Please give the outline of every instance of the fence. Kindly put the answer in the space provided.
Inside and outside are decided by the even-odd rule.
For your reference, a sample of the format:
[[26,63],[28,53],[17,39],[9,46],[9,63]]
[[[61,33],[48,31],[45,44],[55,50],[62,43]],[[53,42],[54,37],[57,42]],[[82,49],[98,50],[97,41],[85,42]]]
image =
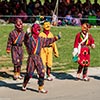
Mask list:
[[[17,18],[21,18],[24,23],[34,23],[36,21],[40,23],[41,25],[44,21],[45,20],[52,22],[52,16],[43,16],[39,15],[35,16],[16,16],[12,15],[14,16],[8,15],[1,15],[0,20],[1,25],[3,23],[14,23],[15,19]],[[56,21],[57,24],[55,24],[59,26],[70,25],[79,25],[84,22],[87,22],[91,24],[92,25],[100,25],[100,17],[94,16],[89,16],[86,18],[78,18],[72,17],[72,19],[65,17],[58,17],[57,21],[56,19],[57,23]]]

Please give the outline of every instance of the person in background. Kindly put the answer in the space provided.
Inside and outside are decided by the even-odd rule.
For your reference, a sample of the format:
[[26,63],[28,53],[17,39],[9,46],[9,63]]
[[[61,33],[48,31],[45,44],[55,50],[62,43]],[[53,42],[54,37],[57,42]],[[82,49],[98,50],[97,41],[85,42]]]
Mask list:
[[[53,52],[55,57],[59,57],[57,46],[55,42],[51,44],[47,47],[41,49],[41,53],[40,54],[44,65],[46,70],[45,78],[49,81],[52,81],[53,79],[53,77],[51,77],[51,72],[53,57]],[[49,38],[53,38],[54,36],[51,32],[50,30],[51,28],[50,22],[46,21],[45,21],[43,25],[43,33],[42,31],[39,35],[40,37]]]
[[90,33],[89,30],[91,27],[88,23],[83,23],[81,26],[81,32],[77,33],[76,37],[75,38],[74,45],[74,49],[72,55],[73,53],[73,57],[78,56],[78,57],[77,61],[79,65],[78,68],[76,79],[79,80],[80,80],[80,76],[81,72],[83,72],[82,79],[82,80],[87,81],[89,81],[88,72],[88,68],[90,64],[90,47],[93,48],[95,48],[94,39]]
[[15,80],[19,78],[20,79],[22,79],[22,76],[20,75],[22,62],[23,56],[23,50],[22,45],[24,40],[25,32],[23,30],[23,24],[22,20],[18,18],[17,20],[16,18],[15,25],[15,29],[10,32],[7,43],[6,52],[9,54],[11,51],[12,62],[14,65],[14,78]]
[[24,91],[26,91],[26,87],[28,82],[33,75],[35,70],[36,69],[38,76],[38,92],[43,93],[47,93],[47,90],[44,89],[44,77],[45,71],[44,73],[44,68],[41,57],[40,58],[40,54],[41,48],[46,47],[50,46],[48,45],[58,40],[59,38],[60,40],[60,35],[56,36],[53,38],[45,38],[39,37],[39,34],[41,29],[39,24],[35,23],[36,24],[33,24],[31,28],[28,28],[26,33],[25,36],[25,40],[24,42],[28,53],[28,57],[27,64],[26,74],[24,78],[22,89]]

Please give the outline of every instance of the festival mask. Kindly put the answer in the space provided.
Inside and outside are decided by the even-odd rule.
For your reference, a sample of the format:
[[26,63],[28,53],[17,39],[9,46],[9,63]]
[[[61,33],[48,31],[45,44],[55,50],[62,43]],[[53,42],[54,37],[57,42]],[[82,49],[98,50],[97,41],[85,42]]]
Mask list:
[[43,28],[45,29],[43,30],[50,30],[51,26],[50,27],[50,22],[44,22]]
[[21,19],[18,18],[15,23],[15,27],[17,30],[18,31],[22,31],[23,27],[23,23]]
[[81,27],[82,27],[82,31],[83,33],[87,33],[88,31],[91,27],[88,23],[84,23]]
[[32,34],[39,35],[41,29],[39,24],[33,24],[32,29],[31,30]]

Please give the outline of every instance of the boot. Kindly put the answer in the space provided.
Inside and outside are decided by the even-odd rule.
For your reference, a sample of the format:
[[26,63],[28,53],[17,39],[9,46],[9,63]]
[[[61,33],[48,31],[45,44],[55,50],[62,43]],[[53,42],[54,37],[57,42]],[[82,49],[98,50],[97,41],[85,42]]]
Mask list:
[[18,72],[14,72],[14,76],[13,79],[16,80],[18,79]]
[[49,92],[43,88],[43,86],[39,86],[38,88],[38,92],[41,93],[47,94],[45,93]]

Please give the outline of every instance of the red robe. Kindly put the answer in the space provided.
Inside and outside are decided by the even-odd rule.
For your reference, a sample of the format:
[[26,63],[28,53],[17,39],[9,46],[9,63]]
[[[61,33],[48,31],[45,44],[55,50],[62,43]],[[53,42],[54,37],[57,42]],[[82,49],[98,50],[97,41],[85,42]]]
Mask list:
[[[90,52],[89,45],[90,47],[93,43],[94,45],[94,40],[91,34],[89,32],[88,37],[88,39],[84,42],[81,44],[81,48],[80,53],[78,56],[78,62],[81,66],[85,67],[83,66],[89,66],[90,62]],[[78,48],[79,43],[81,43],[84,38],[81,33],[81,32],[77,34],[75,40],[74,44],[74,48]]]

